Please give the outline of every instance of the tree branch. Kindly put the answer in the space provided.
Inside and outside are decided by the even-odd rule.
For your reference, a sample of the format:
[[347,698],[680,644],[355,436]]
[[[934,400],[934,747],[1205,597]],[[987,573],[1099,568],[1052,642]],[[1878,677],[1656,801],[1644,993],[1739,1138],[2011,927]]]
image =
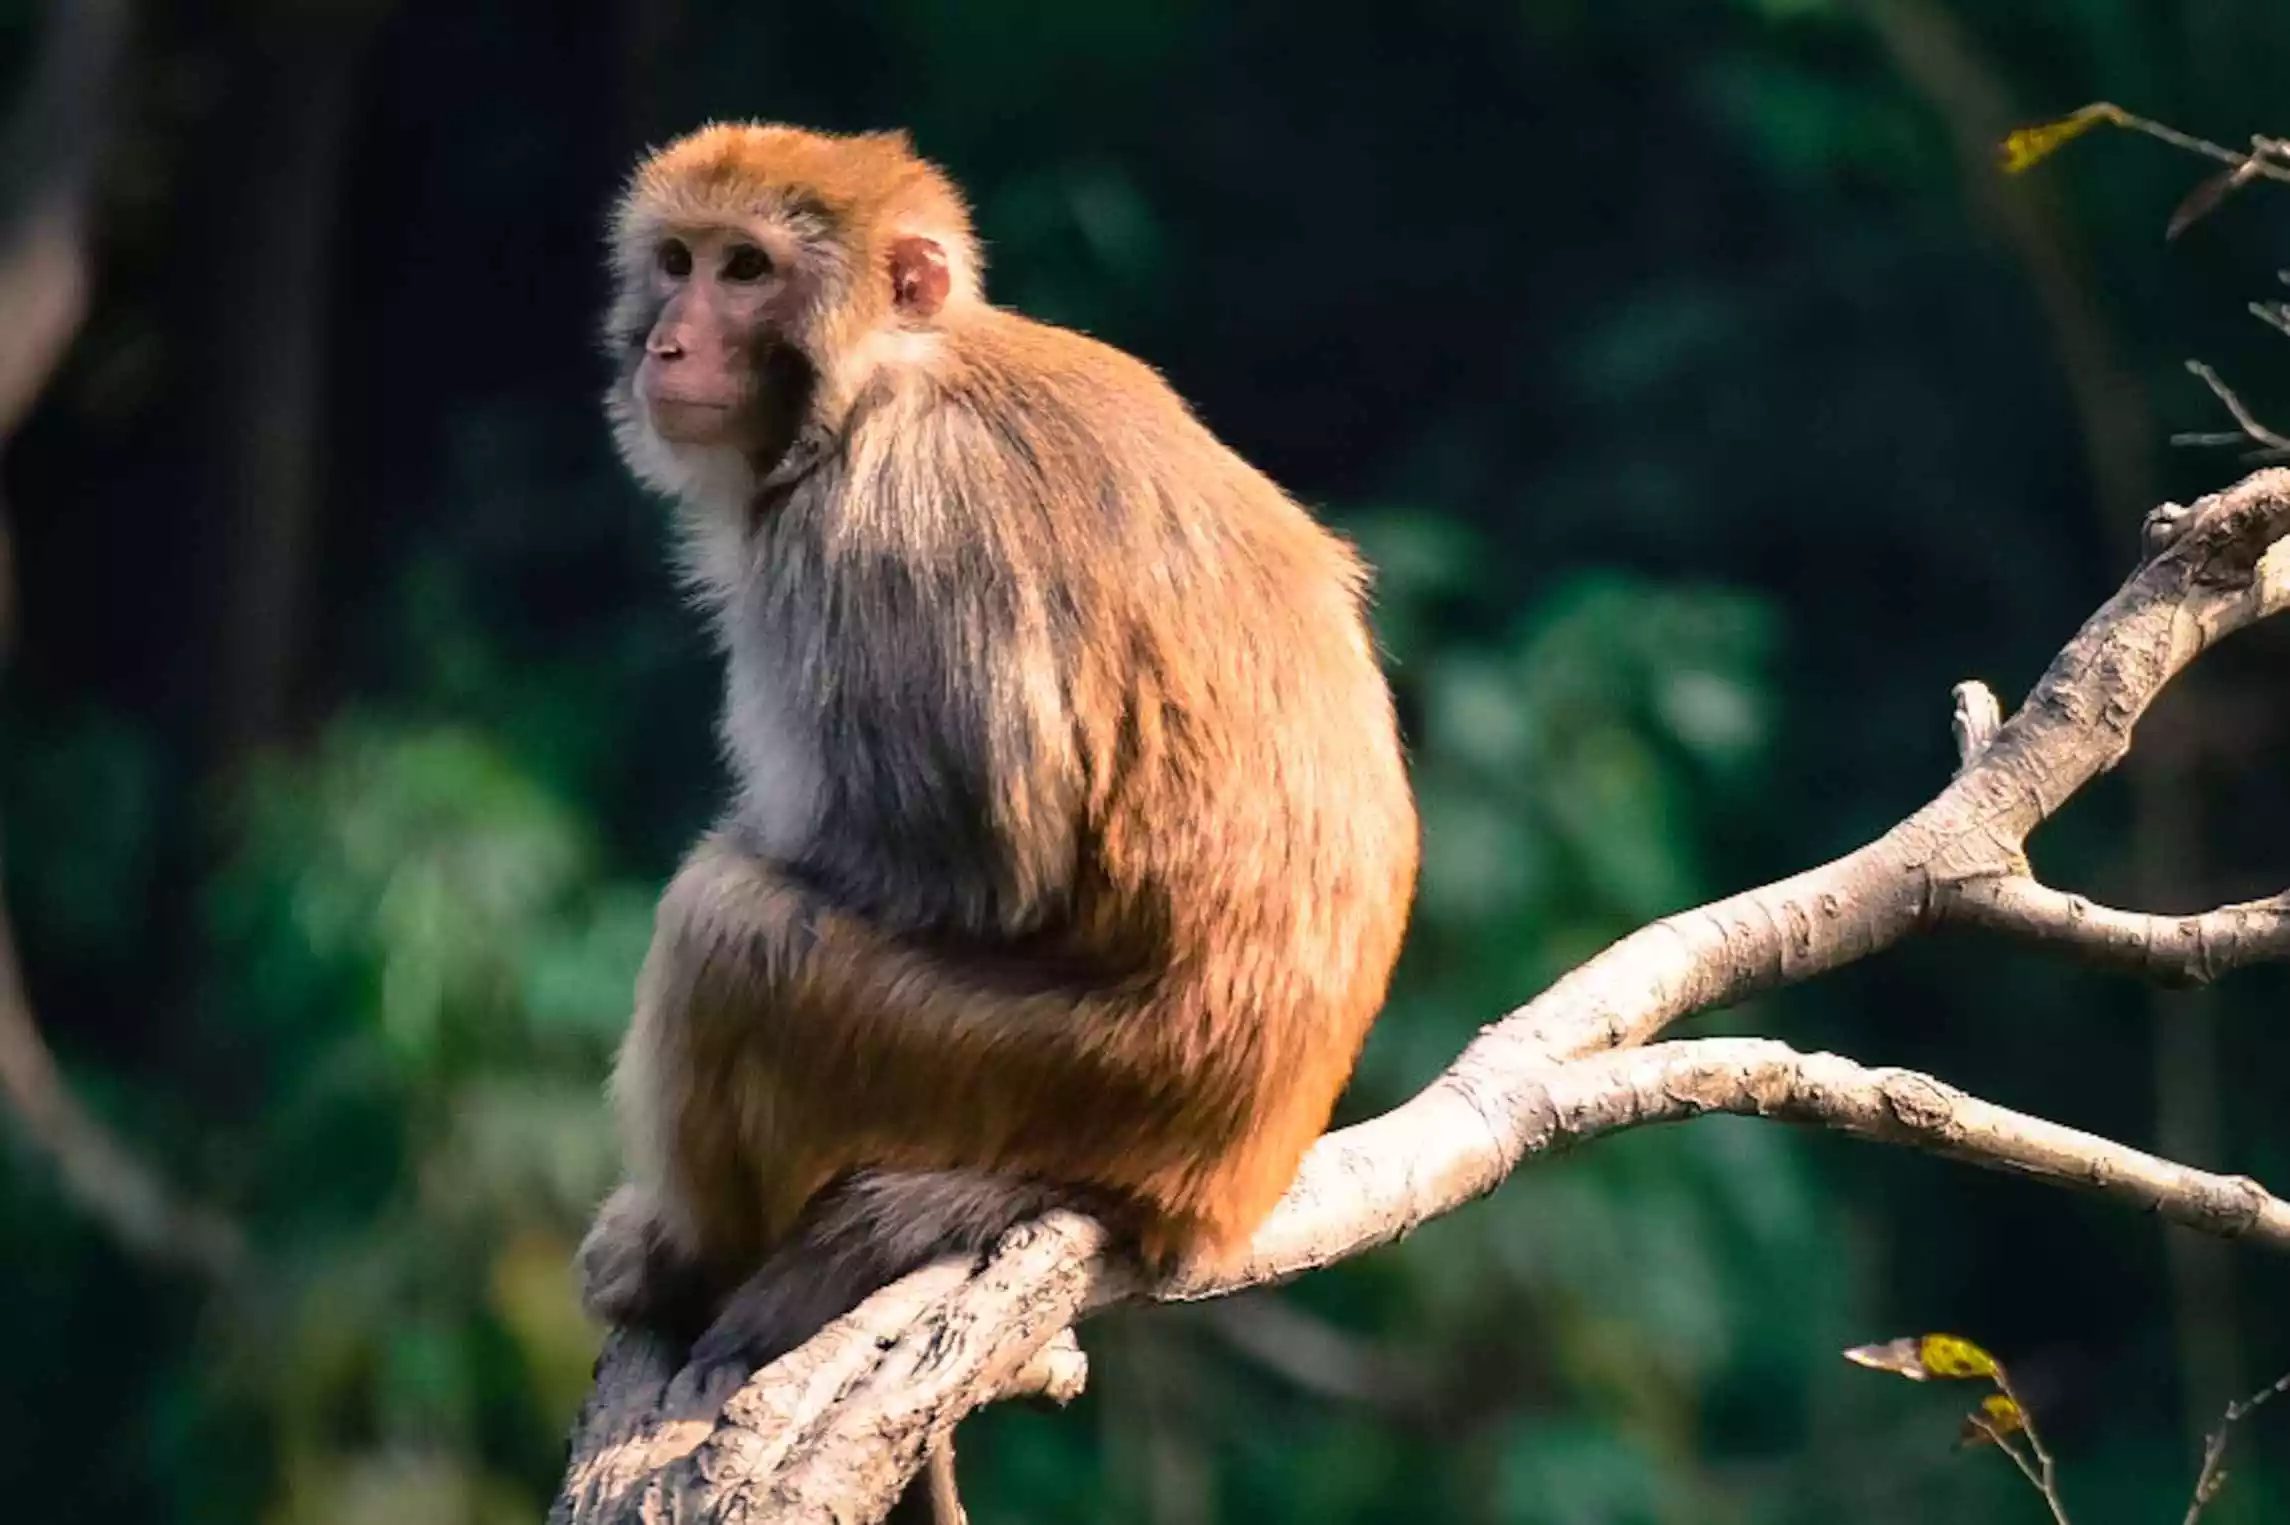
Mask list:
[[2008,876],[1953,886],[1938,908],[1943,921],[1991,929],[2070,952],[2093,964],[2139,974],[2167,986],[2202,986],[2249,964],[2290,960],[2290,893],[2193,915],[2169,916],[2115,910],[2045,886],[2026,876]]
[[[1082,1313],[1127,1297],[1196,1300],[1282,1280],[1378,1246],[1495,1188],[1522,1160],[1617,1128],[1723,1110],[1814,1123],[2100,1193],[2208,1230],[2290,1250],[2290,1209],[2251,1182],[2197,1172],[2078,1131],[1979,1102],[1927,1077],[1751,1040],[1705,1038],[1630,1053],[1682,1018],[1858,961],[1924,929],[1980,918],[2109,964],[2127,960],[2106,931],[2057,933],[2049,895],[2025,876],[2026,837],[2129,751],[2135,725],[2167,682],[2216,641],[2290,606],[2290,470],[2260,472],[2188,509],[2168,504],[2148,517],[2147,560],[2074,637],[2012,717],[1997,725],[1977,695],[1959,691],[1957,724],[1966,762],[1935,798],[1877,841],[1824,867],[1661,921],[1626,937],[1478,1036],[1446,1074],[1398,1109],[1320,1140],[1243,1260],[1143,1287],[1091,1220],[1059,1213],[1017,1231],[977,1264],[936,1265],[890,1288],[743,1386],[737,1374],[677,1373],[673,1356],[625,1332],[609,1342],[552,1520],[568,1525],[679,1520],[852,1521],[878,1519],[931,1446]],[[2096,925],[2140,934],[2140,969],[2195,975],[2284,953],[2275,906],[2214,912],[2198,937],[2111,912]]]
[[2224,436],[2179,436],[2173,442],[2200,443],[2222,438],[2228,442],[2250,442],[2261,446],[2265,455],[2272,459],[2290,454],[2290,440],[2260,422],[2234,390],[2223,381],[2212,367],[2200,361],[2188,360],[2185,367],[2205,384],[2238,425],[2240,434]]
[[2105,1197],[2189,1227],[2290,1253],[2290,1205],[2248,1178],[2222,1176],[2182,1166],[2088,1133],[1989,1103],[1916,1071],[1866,1067],[1832,1054],[1803,1054],[1771,1040],[1713,1038],[1661,1044],[1560,1066],[1546,1083],[1561,1140],[1569,1145],[1646,1124],[1675,1122],[1720,1112],[1826,1127],[1869,1141],[1899,1145]]
[[2196,1525],[2203,1512],[2216,1497],[2227,1478],[2223,1463],[2234,1428],[2255,1410],[2290,1391],[2290,1372],[2247,1398],[2230,1404],[2219,1426],[2206,1439],[2204,1456],[2192,1499],[2181,1525]]

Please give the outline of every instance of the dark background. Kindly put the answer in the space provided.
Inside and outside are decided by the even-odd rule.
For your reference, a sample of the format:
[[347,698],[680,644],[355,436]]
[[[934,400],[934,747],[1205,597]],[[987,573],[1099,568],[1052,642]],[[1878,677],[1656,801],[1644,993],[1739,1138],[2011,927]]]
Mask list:
[[[0,752],[7,877],[36,1005],[80,1092],[188,1193],[231,1213],[255,1245],[244,1279],[214,1293],[119,1250],[28,1148],[0,1154],[0,1512],[20,1521],[492,1522],[538,1518],[593,1351],[564,1263],[615,1162],[599,1091],[659,882],[717,804],[711,656],[666,572],[660,509],[623,480],[599,417],[602,212],[639,150],[716,114],[911,130],[973,195],[996,299],[1121,344],[1160,366],[1222,435],[1367,546],[1415,749],[1429,860],[1411,952],[1344,1115],[1400,1100],[1488,1021],[1633,924],[1857,846],[1945,780],[1950,684],[1980,675],[2012,701],[2128,568],[2143,509],[2232,479],[2236,453],[2168,444],[2223,420],[2181,361],[2199,355],[2286,420],[2285,346],[2244,311],[2278,288],[2290,199],[2258,187],[2169,246],[2162,225],[2205,165],[2139,138],[2096,135],[2024,178],[1995,172],[2000,135],[2101,96],[2228,142],[2284,129],[2290,10],[2271,0],[1434,0],[743,3],[166,0],[146,5],[104,175],[92,319],[8,464],[21,601]],[[2290,1362],[2285,1266],[2051,1189],[1770,1125],[1724,1119],[1604,1142],[1357,1264],[1221,1308],[1120,1315],[1092,1325],[1093,1393],[1067,1414],[994,1413],[964,1432],[973,1514],[983,1521],[1962,1522],[2037,1520],[2041,1507],[1998,1457],[1950,1451],[1968,1397],[1848,1368],[1840,1347],[1927,1328],[1972,1334],[2012,1362],[2060,1452],[2078,1525],[2179,1519],[2205,1423]],[[2290,1184],[2281,972],[2178,998],[1970,937],[1933,942],[1698,1024],[1926,1068],[1990,1097],[2190,1159]],[[2039,839],[2046,875],[2113,901],[2176,909],[2279,890],[2290,877],[2290,632],[2264,631],[2209,659],[2143,728],[2139,756]],[[2290,1515],[2290,1415],[2245,1431],[2221,1525]],[[0,42],[23,57],[35,8],[0,0]]]

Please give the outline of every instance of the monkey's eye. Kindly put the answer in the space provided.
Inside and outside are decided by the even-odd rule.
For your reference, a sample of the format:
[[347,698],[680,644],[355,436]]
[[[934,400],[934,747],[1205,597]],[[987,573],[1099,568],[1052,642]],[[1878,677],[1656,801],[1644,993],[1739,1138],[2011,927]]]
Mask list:
[[690,274],[692,267],[692,256],[688,247],[680,241],[671,239],[659,245],[656,258],[659,270],[672,279],[683,279]]
[[771,260],[761,249],[751,244],[739,244],[728,251],[722,270],[722,278],[735,282],[751,282],[761,280],[771,272]]

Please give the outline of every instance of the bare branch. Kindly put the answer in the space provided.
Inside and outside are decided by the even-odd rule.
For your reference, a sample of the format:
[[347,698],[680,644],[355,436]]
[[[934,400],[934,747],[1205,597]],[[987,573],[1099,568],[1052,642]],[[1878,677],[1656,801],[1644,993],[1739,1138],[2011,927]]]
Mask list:
[[2290,182],[2290,156],[2283,141],[2262,135],[2252,135],[2250,151],[2232,149],[2128,111],[2112,102],[2101,101],[2086,105],[2060,126],[2083,121],[2100,121],[2146,135],[2190,153],[2218,161],[2236,171],[2256,177]]
[[2008,1373],[2001,1363],[1995,1363],[1993,1381],[2016,1414],[2034,1464],[2012,1444],[2009,1437],[1983,1416],[1975,1415],[1972,1421],[2016,1466],[2043,1498],[2057,1525],[2072,1525],[2059,1489],[2056,1461],[2042,1438],[2032,1411],[2014,1388]]
[[2259,963],[2290,961],[2290,893],[2193,915],[2168,916],[2114,910],[2018,875],[1951,886],[1939,907],[1942,920],[2004,932],[2034,942],[2066,949],[2093,963],[2138,974],[2169,986],[2202,986],[2238,969]]
[[1973,764],[1963,769],[1934,800],[1877,841],[1818,869],[1653,924],[1607,949],[1480,1038],[1479,1042],[1530,1047],[1547,1059],[1562,1059],[1649,1040],[1674,1021],[1842,966],[1891,946],[1926,923],[1941,886],[2018,872],[2026,838],[2080,790],[2127,755],[2136,723],[2171,679],[2209,647],[2290,604],[2290,471],[2269,469],[2190,507],[2166,504],[2149,517],[2150,558],[2083,627]]
[[2191,1170],[2061,1125],[2007,1111],[1910,1072],[1874,1069],[1757,1040],[1707,1039],[1639,1049],[1679,1019],[1851,963],[1967,912],[1984,887],[2024,878],[2027,835],[2128,752],[2135,725],[2170,679],[2217,641],[2290,606],[2290,471],[2262,472],[2191,506],[2164,505],[2146,523],[2147,560],[2073,638],[2017,712],[1990,733],[1976,697],[1959,694],[1960,735],[1985,744],[1932,801],[1875,842],[1824,867],[1664,920],[1623,939],[1478,1036],[1446,1074],[1400,1108],[1322,1139],[1242,1260],[1143,1288],[1090,1220],[1059,1213],[1016,1232],[975,1267],[942,1263],[889,1288],[722,1402],[723,1377],[681,1373],[656,1348],[622,1334],[608,1347],[553,1521],[574,1522],[758,1519],[825,1522],[874,1519],[962,1414],[995,1398],[1050,1337],[1087,1310],[1134,1296],[1187,1301],[1280,1281],[1385,1243],[1495,1188],[1522,1160],[1617,1129],[1723,1110],[1811,1123],[2086,1190],[2229,1237],[2290,1250],[2290,1208],[2250,1181]]
[[[2190,1170],[2091,1135],[1981,1102],[1914,1071],[1868,1069],[1833,1055],[1803,1055],[1771,1040],[1710,1038],[1609,1053],[1541,1068],[1496,1101],[1486,1082],[1452,1071],[1429,1092],[1393,1113],[1329,1136],[1309,1155],[1297,1182],[1243,1264],[1228,1270],[1180,1276],[1146,1294],[1162,1300],[1194,1300],[1287,1279],[1393,1240],[1483,1193],[1524,1160],[1629,1128],[1723,1111],[1813,1124],[2091,1191],[2226,1237],[2248,1237],[2290,1251],[2290,1209],[2249,1181]],[[1406,1170],[1378,1162],[1407,1160]]]
[[[2273,302],[2254,301],[2248,304],[2248,310],[2262,322],[2286,335],[2290,335],[2290,304],[2278,300]],[[2290,284],[2290,270],[2276,272],[2278,279]]]
[[2227,1479],[2223,1463],[2233,1428],[2253,1411],[2277,1397],[2290,1393],[2290,1373],[2286,1373],[2271,1384],[2248,1398],[2229,1405],[2218,1429],[2207,1437],[2203,1461],[2189,1508],[2181,1525],[2196,1525],[2205,1508],[2215,1499]]
[[[2227,386],[2212,367],[2202,361],[2188,360],[2185,364],[2188,371],[2203,381],[2220,403],[2226,408],[2241,430],[2241,437],[2259,445],[2270,455],[2290,456],[2290,439],[2262,424],[2231,388]],[[2222,439],[2232,443],[2237,436],[2189,435],[2174,438],[2174,442],[2215,442]]]
[[1559,1115],[1559,1139],[1575,1144],[1624,1129],[1722,1112],[1826,1127],[1869,1141],[1906,1147],[2100,1196],[2189,1227],[2290,1252],[2290,1205],[2247,1178],[2215,1175],[2166,1161],[2095,1135],[1989,1103],[1913,1070],[1865,1067],[1834,1054],[1802,1054],[1772,1040],[1711,1038],[1656,1045],[1558,1067],[1545,1084]]

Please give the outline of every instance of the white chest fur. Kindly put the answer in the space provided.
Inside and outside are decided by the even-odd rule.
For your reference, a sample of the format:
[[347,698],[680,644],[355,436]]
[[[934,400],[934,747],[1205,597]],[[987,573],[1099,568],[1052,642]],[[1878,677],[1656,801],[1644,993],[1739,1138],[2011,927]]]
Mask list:
[[729,658],[729,684],[723,726],[741,784],[741,815],[769,856],[786,861],[798,857],[813,839],[822,809],[824,777],[818,743],[801,709],[789,702],[785,674],[771,652],[752,649],[748,642],[734,640]]

